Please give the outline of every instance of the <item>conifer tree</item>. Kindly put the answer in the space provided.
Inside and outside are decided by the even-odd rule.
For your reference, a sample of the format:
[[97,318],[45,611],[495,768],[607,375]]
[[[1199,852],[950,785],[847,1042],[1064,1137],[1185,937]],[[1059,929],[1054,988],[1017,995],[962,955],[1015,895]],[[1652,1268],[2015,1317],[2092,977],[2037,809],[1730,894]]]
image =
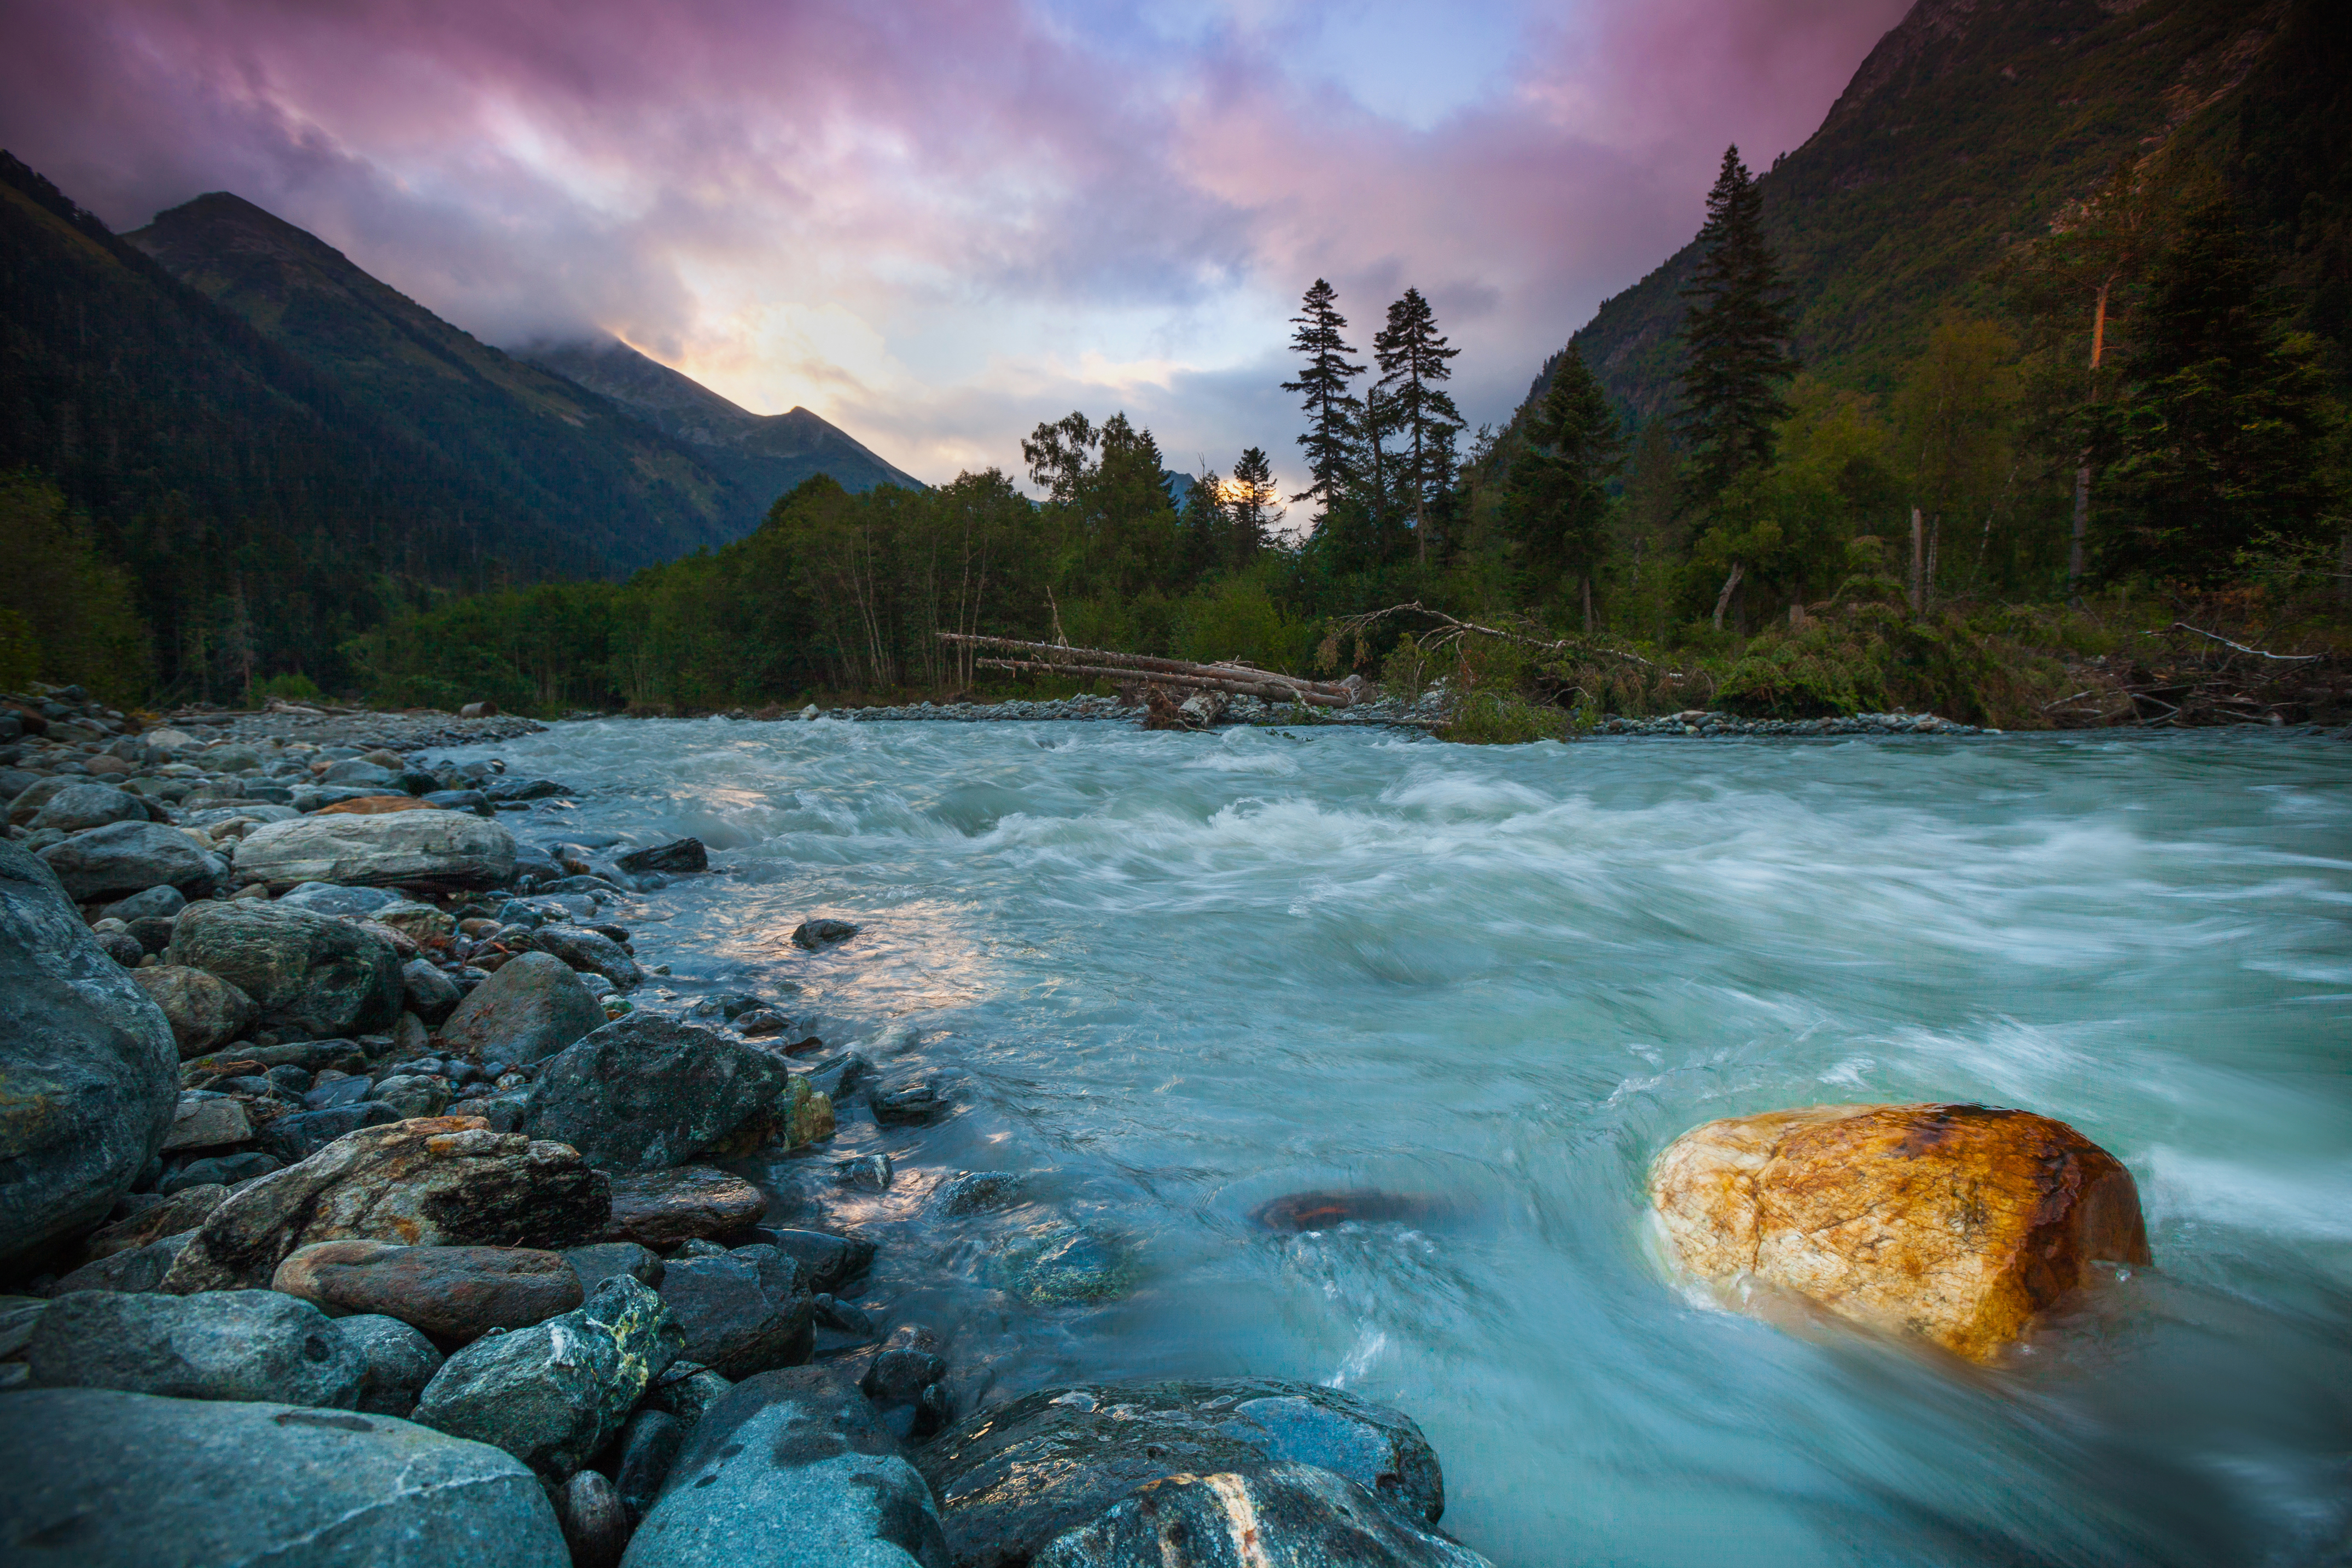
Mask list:
[[1237,569],[1245,567],[1271,542],[1273,530],[1283,516],[1268,457],[1262,449],[1253,446],[1245,450],[1233,469],[1228,506],[1234,538],[1233,565]]
[[1349,360],[1353,351],[1341,336],[1348,323],[1336,308],[1336,289],[1326,280],[1318,278],[1304,295],[1301,314],[1292,319],[1297,329],[1290,346],[1307,360],[1299,379],[1282,383],[1283,390],[1300,393],[1310,421],[1307,432],[1297,439],[1307,456],[1311,483],[1292,500],[1318,502],[1319,518],[1349,488],[1353,479],[1354,428],[1362,405],[1349,391],[1351,382],[1367,368]]
[[1706,204],[1707,218],[1697,238],[1702,251],[1696,278],[1682,295],[1690,304],[1683,332],[1687,359],[1680,379],[1680,428],[1695,461],[1693,479],[1697,500],[1711,503],[1739,474],[1771,463],[1775,425],[1787,413],[1779,386],[1799,368],[1785,346],[1791,328],[1784,310],[1777,265],[1760,228],[1760,196],[1735,146],[1727,148]]
[[1622,465],[1622,445],[1616,420],[1605,394],[1571,343],[1554,364],[1549,388],[1527,422],[1523,447],[1512,462],[1506,486],[1506,516],[1517,544],[1524,586],[1539,596],[1571,585],[1579,595],[1586,631],[1593,627],[1591,583],[1607,550],[1610,502],[1606,486]]
[[1465,424],[1450,395],[1438,384],[1451,378],[1450,360],[1459,354],[1435,329],[1433,311],[1417,289],[1411,287],[1390,308],[1386,326],[1375,336],[1374,348],[1381,376],[1378,385],[1391,409],[1395,428],[1404,440],[1397,491],[1413,512],[1417,557],[1426,563],[1431,504],[1453,481],[1454,438]]
[[2257,277],[2227,200],[2214,199],[2189,213],[2155,272],[2123,365],[2123,396],[2102,410],[2099,443],[2113,501],[2094,531],[2100,570],[2110,578],[2132,571],[2202,583],[2225,578],[2242,549],[2270,540],[2307,541],[2321,528],[2331,503],[2325,451],[2333,421],[2326,376],[2314,339],[2282,333],[2258,296]]

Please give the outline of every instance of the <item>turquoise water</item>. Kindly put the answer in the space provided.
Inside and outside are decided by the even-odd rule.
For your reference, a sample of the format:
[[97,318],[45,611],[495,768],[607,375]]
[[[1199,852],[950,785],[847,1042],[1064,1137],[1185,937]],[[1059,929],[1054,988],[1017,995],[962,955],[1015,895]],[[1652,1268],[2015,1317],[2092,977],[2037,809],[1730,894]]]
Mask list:
[[[1259,1372],[1339,1382],[1412,1413],[1445,1462],[1449,1529],[1500,1564],[2314,1563],[2352,1561],[2352,746],[2272,735],[1770,743],[1669,741],[1474,749],[1367,732],[1146,734],[1113,725],[738,724],[716,720],[575,725],[483,752],[580,789],[578,810],[508,819],[527,841],[699,834],[738,874],[683,881],[625,915],[675,990],[799,983],[793,1013],[891,1069],[932,1069],[961,1107],[933,1128],[882,1128],[848,1115],[834,1153],[891,1152],[902,1173],[887,1194],[835,1197],[804,1159],[774,1175],[885,1241],[868,1305],[940,1332],[964,1407],[1067,1377]],[[1927,1098],[2020,1105],[2065,1119],[2125,1159],[2141,1185],[2157,1265],[2105,1285],[2001,1368],[1959,1370],[1856,1337],[1801,1338],[1686,1303],[1657,1273],[1643,1239],[1643,1173],[1664,1142],[1707,1118],[1815,1102]],[[992,1291],[982,1256],[1002,1228],[1052,1212],[1127,1237],[1143,1270],[1138,1292],[1109,1306],[1034,1308]],[[1283,1193],[1354,1186],[1425,1198],[1422,1218],[1276,1237],[1247,1216]],[[932,1183],[957,1168],[1034,1172],[1031,1210],[955,1221],[923,1214]],[[815,956],[783,939],[815,913],[858,921],[859,938]]]

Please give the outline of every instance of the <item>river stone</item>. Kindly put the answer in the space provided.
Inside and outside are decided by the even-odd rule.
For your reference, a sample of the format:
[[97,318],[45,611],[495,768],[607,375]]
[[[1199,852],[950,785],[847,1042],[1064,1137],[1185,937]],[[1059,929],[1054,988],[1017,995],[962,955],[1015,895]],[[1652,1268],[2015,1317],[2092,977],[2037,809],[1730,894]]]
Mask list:
[[713,1256],[678,1256],[666,1261],[660,1291],[685,1333],[684,1356],[733,1381],[778,1367],[805,1364],[814,1352],[812,1294],[794,1263],[772,1247],[756,1244]]
[[310,1244],[290,1254],[274,1271],[271,1289],[309,1301],[331,1314],[373,1313],[394,1317],[443,1341],[469,1342],[494,1329],[508,1330],[530,1326],[580,1306],[584,1298],[579,1280],[562,1253],[535,1249],[457,1246],[410,1247],[373,1240],[341,1240]]
[[658,1289],[666,1270],[663,1260],[644,1247],[635,1242],[603,1242],[566,1249],[563,1255],[580,1281],[584,1294],[591,1294],[604,1280],[623,1274]]
[[451,1357],[423,1392],[413,1418],[422,1424],[502,1448],[550,1479],[560,1481],[587,1462],[615,1435],[651,1383],[677,1357],[683,1335],[661,1297],[626,1277],[608,1280],[582,1308],[528,1328],[480,1339]]
[[194,760],[211,773],[228,775],[258,769],[265,766],[265,759],[261,752],[253,746],[236,742],[220,742],[208,747]]
[[751,1233],[760,1241],[772,1246],[797,1263],[813,1291],[837,1292],[841,1287],[867,1271],[877,1252],[876,1244],[862,1237],[798,1229],[772,1229],[762,1228]]
[[813,951],[844,942],[856,936],[860,928],[854,924],[829,917],[822,917],[801,923],[791,935],[791,940],[799,946]]
[[950,1406],[946,1390],[947,1363],[934,1352],[929,1333],[911,1324],[900,1324],[869,1361],[858,1385],[887,1430],[900,1442],[920,1443],[943,1427]]
[[223,1184],[201,1184],[182,1189],[94,1232],[84,1243],[83,1256],[93,1260],[196,1228],[227,1197],[230,1189]]
[[706,847],[698,839],[690,837],[626,852],[615,858],[614,865],[621,871],[635,876],[653,873],[681,874],[708,871],[709,863]]
[[453,936],[456,929],[455,916],[431,904],[404,900],[377,911],[370,918],[376,924],[387,926],[420,945],[427,945]]
[[1048,1305],[1114,1299],[1132,1292],[1141,1273],[1133,1245],[1119,1234],[1055,1218],[1019,1229],[998,1241],[986,1257],[984,1274],[992,1283],[1032,1303]]
[[573,1474],[561,1488],[552,1490],[551,1498],[575,1568],[617,1568],[629,1535],[629,1520],[614,1482],[596,1470],[583,1469]]
[[380,815],[392,812],[437,809],[435,803],[406,795],[369,794],[351,799],[341,800],[320,807],[316,814],[322,817],[343,815]]
[[321,914],[350,917],[371,917],[381,910],[407,902],[404,895],[393,889],[368,887],[346,887],[323,881],[301,883],[279,896],[277,902],[283,906],[304,908]]
[[547,1058],[572,1045],[605,1023],[603,1009],[571,968],[560,959],[544,953],[521,953],[504,964],[450,1012],[440,1029],[445,1050],[477,1057],[487,1067],[502,1071]]
[[640,1407],[629,1419],[617,1444],[618,1455],[613,1465],[615,1489],[629,1523],[639,1523],[651,1509],[682,1450],[688,1428],[674,1416],[657,1409]]
[[2037,1314],[2079,1286],[2095,1259],[2142,1265],[2150,1260],[2136,1186],[2121,1163],[2066,1124],[2031,1113],[1967,1104],[1823,1105],[1711,1122],[1685,1134],[1660,1154],[1650,1174],[1650,1197],[1676,1262],[1736,1309],[1773,1313],[1772,1286],[1859,1324],[1929,1341],[1969,1359],[1986,1360],[2017,1337]]
[[513,838],[501,824],[471,814],[428,809],[373,816],[310,816],[254,829],[236,846],[236,869],[240,881],[266,883],[276,889],[314,880],[349,885],[400,885],[447,890],[500,885],[512,875],[517,853]]
[[390,945],[343,919],[272,904],[243,901],[199,903],[181,915],[165,961],[203,969],[236,986],[256,1004],[257,1028],[282,1035],[332,1038],[388,1029],[398,1018],[401,996],[399,958]]
[[598,1167],[618,1172],[656,1170],[685,1164],[698,1155],[737,1143],[751,1147],[775,1129],[779,1099],[790,1091],[791,1075],[782,1060],[718,1030],[646,1013],[633,1013],[586,1036],[546,1064],[533,1088],[523,1127],[533,1135],[568,1143]]
[[52,1293],[58,1295],[88,1291],[144,1292],[159,1291],[177,1256],[195,1232],[192,1228],[99,1258],[75,1269],[56,1282]]
[[538,928],[531,939],[539,950],[556,956],[576,971],[599,974],[624,990],[635,988],[645,981],[642,968],[612,939],[595,931],[554,922]]
[[146,822],[151,820],[145,804],[135,796],[121,789],[99,783],[77,783],[52,794],[26,825],[34,829],[53,828],[70,834],[118,822]]
[[766,1197],[744,1178],[708,1167],[689,1167],[620,1176],[614,1178],[612,1236],[652,1247],[668,1247],[692,1238],[714,1238],[733,1235],[756,1224],[765,1212]]
[[563,1541],[541,1488],[527,1469],[499,1451],[391,1418],[279,1404],[181,1400],[103,1390],[31,1390],[0,1396],[0,1449],[12,1457],[0,1469],[0,1513],[10,1562],[109,1568],[220,1568],[226,1564],[299,1564],[301,1568],[571,1568]]
[[495,1133],[473,1118],[431,1118],[360,1128],[299,1163],[243,1186],[208,1218],[173,1270],[165,1288],[180,1292],[266,1286],[280,1262],[301,1245],[349,1239],[392,1240],[417,1246],[486,1245],[560,1249],[593,1239],[609,1221],[608,1181],[566,1146]]
[[445,1022],[464,998],[456,982],[428,959],[417,958],[404,964],[401,973],[404,1006],[431,1026]]
[[52,798],[68,789],[77,787],[86,781],[68,775],[37,779],[9,798],[6,821],[13,826],[27,826]]
[[658,1500],[631,1542],[623,1568],[700,1568],[715,1563],[838,1564],[849,1568],[950,1568],[950,1559],[931,1491],[855,1393],[822,1369],[807,1368],[762,1374],[730,1389],[699,1421],[673,1467]]
[[173,919],[184,908],[187,901],[176,888],[160,884],[118,901],[102,910],[100,918],[118,918],[128,924],[149,918]]
[[1353,1481],[1312,1466],[1286,1462],[1214,1475],[1179,1474],[1145,1483],[1090,1522],[1058,1536],[1034,1558],[1031,1568],[1160,1568],[1172,1562],[1196,1568],[1492,1568],[1486,1559],[1438,1534],[1413,1526]]
[[1247,1471],[1273,1460],[1315,1465],[1364,1486],[1403,1519],[1434,1524],[1444,1512],[1444,1485],[1438,1459],[1412,1421],[1399,1413],[1337,1389],[1275,1379],[1240,1378],[1129,1385],[1094,1384],[1046,1389],[970,1416],[918,1450],[913,1458],[938,1498],[959,1568],[1015,1568],[1063,1532],[1088,1523],[1137,1486],[1176,1474]]
[[89,831],[42,850],[39,856],[58,876],[68,895],[79,904],[111,900],[160,884],[169,884],[191,895],[211,890],[227,864],[179,829],[151,822],[122,821]]
[[43,1314],[25,1354],[35,1387],[102,1387],[181,1398],[280,1401],[288,1404],[350,1408],[356,1405],[366,1373],[366,1358],[334,1333],[328,1318],[309,1302],[270,1291],[223,1291],[187,1295],[79,1291],[56,1299]]
[[168,1020],[145,992],[100,947],[49,869],[20,848],[0,841],[0,1263],[101,1222],[160,1147],[178,1106],[178,1051]]
[[450,1090],[439,1078],[417,1074],[394,1074],[376,1082],[373,1097],[391,1106],[404,1119],[440,1115],[450,1102]]
[[244,1034],[258,1016],[257,1005],[237,987],[202,968],[167,963],[132,970],[131,979],[154,1000],[169,1022],[182,1060],[201,1056]]
[[363,1079],[358,1079],[360,1099],[349,1103],[298,1112],[277,1118],[261,1130],[258,1140],[266,1151],[290,1165],[304,1161],[345,1135],[362,1128],[394,1124],[404,1119],[392,1105],[372,1097],[373,1085]]
[[356,1408],[363,1412],[405,1417],[413,1409],[422,1390],[444,1363],[444,1356],[420,1331],[394,1318],[378,1314],[360,1314],[331,1319],[335,1333],[364,1358],[366,1370]]
[[217,1149],[242,1144],[253,1138],[253,1126],[245,1104],[226,1095],[205,1092],[183,1092],[159,1152],[167,1153],[201,1149]]

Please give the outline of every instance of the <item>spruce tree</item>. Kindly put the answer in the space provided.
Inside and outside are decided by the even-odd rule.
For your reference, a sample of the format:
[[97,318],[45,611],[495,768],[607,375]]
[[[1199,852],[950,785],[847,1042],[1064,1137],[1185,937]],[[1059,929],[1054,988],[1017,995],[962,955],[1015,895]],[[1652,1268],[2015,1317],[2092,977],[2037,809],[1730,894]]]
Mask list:
[[1554,364],[1549,389],[1526,423],[1523,446],[1512,461],[1506,486],[1506,517],[1518,548],[1523,585],[1535,596],[1547,596],[1556,588],[1574,588],[1580,601],[1586,631],[1592,626],[1591,583],[1606,553],[1611,504],[1606,487],[1622,465],[1622,446],[1616,419],[1605,394],[1572,343]]
[[2094,528],[2100,570],[2110,578],[2132,572],[2206,584],[2227,577],[2242,549],[2269,541],[2292,544],[2315,538],[2331,504],[2326,450],[2332,425],[2327,377],[2313,339],[2282,333],[2259,296],[2257,277],[2227,201],[2216,199],[2187,214],[2175,243],[2158,265],[2122,364],[2123,394],[2101,410],[2098,444],[2112,500]]
[[1452,377],[1449,361],[1459,354],[1435,329],[1433,312],[1417,288],[1410,287],[1389,309],[1386,326],[1376,336],[1373,348],[1381,376],[1378,384],[1391,406],[1396,430],[1405,440],[1396,489],[1413,512],[1417,557],[1426,563],[1431,504],[1453,481],[1454,438],[1465,424],[1450,395],[1439,384]]
[[1367,367],[1349,361],[1353,351],[1341,336],[1348,323],[1336,308],[1336,289],[1326,280],[1318,278],[1305,294],[1290,346],[1307,359],[1299,379],[1282,383],[1283,390],[1300,393],[1310,421],[1307,432],[1297,439],[1307,456],[1311,483],[1292,500],[1318,502],[1319,517],[1349,489],[1352,481],[1355,425],[1362,407],[1348,388]]
[[1232,565],[1237,570],[1246,567],[1271,541],[1273,529],[1282,517],[1270,462],[1262,449],[1253,446],[1245,450],[1234,467],[1227,510],[1233,532]]
[[1706,204],[1707,218],[1697,238],[1703,252],[1694,281],[1682,294],[1690,304],[1683,332],[1687,360],[1680,379],[1680,428],[1694,459],[1693,483],[1697,500],[1710,504],[1739,474],[1772,461],[1775,424],[1787,413],[1779,386],[1799,368],[1785,346],[1791,328],[1784,310],[1777,265],[1760,228],[1760,196],[1735,146],[1727,148]]

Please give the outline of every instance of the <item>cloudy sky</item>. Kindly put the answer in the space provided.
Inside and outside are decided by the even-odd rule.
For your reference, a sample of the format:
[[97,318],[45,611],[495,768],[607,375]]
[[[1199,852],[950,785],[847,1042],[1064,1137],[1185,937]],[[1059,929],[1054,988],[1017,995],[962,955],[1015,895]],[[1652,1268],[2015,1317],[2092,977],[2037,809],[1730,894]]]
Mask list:
[[1153,428],[1179,468],[1263,444],[1297,477],[1286,319],[1316,276],[1336,283],[1360,349],[1403,287],[1422,287],[1458,347],[1457,395],[1472,423],[1506,417],[1539,364],[1596,307],[1691,236],[1721,148],[1736,140],[1757,168],[1804,140],[1906,0],[1146,0],[1124,5],[1022,0],[0,0],[0,141],[119,229],[207,190],[229,189],[329,240],[370,271],[493,343],[611,332],[762,413],[805,404],[926,480],[994,463],[1019,471],[1019,437],[1041,419],[1122,409]]

